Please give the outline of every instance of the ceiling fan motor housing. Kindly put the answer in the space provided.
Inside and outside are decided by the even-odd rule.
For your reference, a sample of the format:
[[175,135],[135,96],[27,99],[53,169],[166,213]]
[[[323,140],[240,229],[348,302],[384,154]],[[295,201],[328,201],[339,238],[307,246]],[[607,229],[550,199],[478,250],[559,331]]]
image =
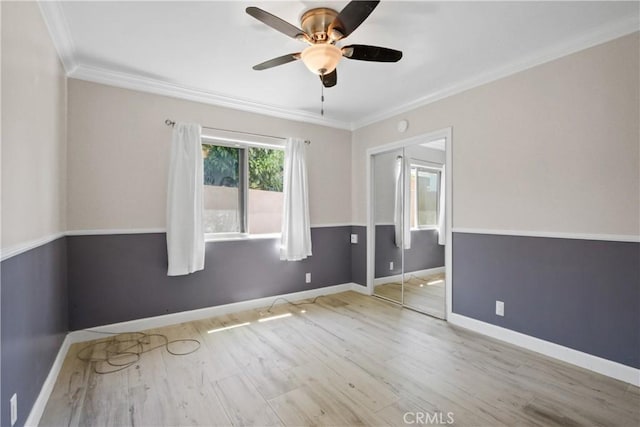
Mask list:
[[338,14],[335,10],[328,8],[316,8],[306,11],[301,18],[301,27],[304,32],[312,38],[313,42],[320,42],[320,43],[329,41],[329,34],[328,36],[329,27],[334,21]]

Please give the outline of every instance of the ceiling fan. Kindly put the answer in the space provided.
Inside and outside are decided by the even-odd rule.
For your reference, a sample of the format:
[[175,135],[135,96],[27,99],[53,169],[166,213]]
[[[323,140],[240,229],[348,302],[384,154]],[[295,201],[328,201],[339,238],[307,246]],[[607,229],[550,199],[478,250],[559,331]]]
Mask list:
[[378,1],[351,1],[339,13],[332,9],[323,7],[310,9],[303,14],[300,20],[301,29],[257,7],[248,7],[245,12],[265,24],[290,37],[307,43],[310,45],[300,52],[277,57],[253,66],[253,70],[263,70],[301,59],[308,69],[315,74],[319,75],[324,87],[334,87],[337,82],[337,75],[336,66],[342,57],[357,60],[379,62],[398,62],[402,57],[402,51],[381,47],[356,44],[340,47],[335,44],[347,37],[369,16],[379,3]]

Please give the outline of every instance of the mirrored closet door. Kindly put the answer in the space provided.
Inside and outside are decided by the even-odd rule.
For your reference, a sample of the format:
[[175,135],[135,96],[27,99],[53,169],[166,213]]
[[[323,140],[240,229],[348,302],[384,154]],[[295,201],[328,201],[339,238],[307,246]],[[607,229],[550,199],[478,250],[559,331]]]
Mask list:
[[402,304],[403,300],[403,273],[402,224],[396,228],[396,224],[402,221],[403,207],[404,184],[402,180],[402,166],[404,150],[400,149],[375,155],[372,160],[373,192],[373,212],[374,235],[375,242],[374,249],[375,268],[374,273],[374,295]]
[[374,253],[375,264],[373,289],[375,295],[438,318],[445,318],[445,255],[444,246],[445,172],[444,168],[445,156],[443,140],[414,144],[402,148],[373,155],[371,160],[373,185],[372,198]]

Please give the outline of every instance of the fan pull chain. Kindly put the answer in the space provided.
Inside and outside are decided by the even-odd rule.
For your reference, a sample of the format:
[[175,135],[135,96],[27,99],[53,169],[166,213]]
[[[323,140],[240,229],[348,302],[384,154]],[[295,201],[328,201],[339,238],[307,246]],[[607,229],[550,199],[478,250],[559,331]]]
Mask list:
[[324,116],[324,83],[321,78],[321,116]]

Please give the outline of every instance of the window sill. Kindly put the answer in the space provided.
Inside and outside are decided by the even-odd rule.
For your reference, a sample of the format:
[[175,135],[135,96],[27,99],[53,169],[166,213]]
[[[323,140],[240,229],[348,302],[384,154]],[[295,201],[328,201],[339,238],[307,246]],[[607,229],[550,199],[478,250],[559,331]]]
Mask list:
[[425,226],[423,227],[411,228],[411,231],[421,231],[434,230],[438,230],[438,227],[436,226]]
[[205,243],[212,242],[232,241],[245,240],[273,239],[281,239],[281,233],[272,233],[270,234],[223,234],[225,235],[207,234],[205,236]]

